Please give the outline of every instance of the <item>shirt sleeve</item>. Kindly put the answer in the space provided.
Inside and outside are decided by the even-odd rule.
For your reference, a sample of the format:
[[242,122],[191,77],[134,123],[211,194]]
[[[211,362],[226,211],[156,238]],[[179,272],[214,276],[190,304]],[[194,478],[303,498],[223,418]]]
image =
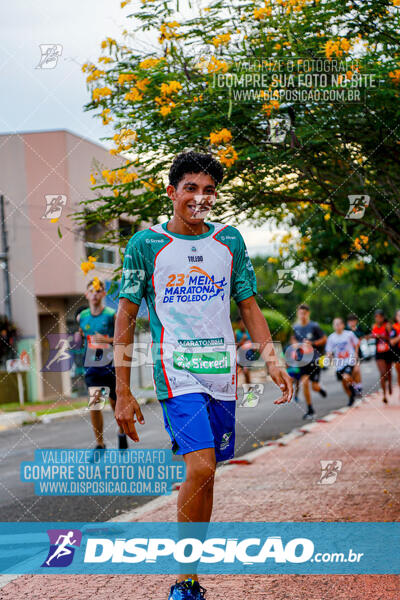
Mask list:
[[256,294],[257,292],[256,276],[243,239],[238,231],[238,245],[233,253],[232,280],[232,296],[237,303]]
[[351,340],[353,344],[354,348],[356,348],[359,342],[359,340],[356,335],[352,332]]
[[125,252],[123,266],[120,294],[118,298],[125,298],[134,303],[140,305],[142,300],[145,295],[146,287],[148,279],[146,267],[146,261],[144,253],[141,247],[140,238],[136,233],[128,244]]
[[324,332],[318,324],[315,324],[313,333],[314,335],[314,341],[322,338],[325,334]]
[[328,336],[327,343],[326,342],[325,352],[328,353],[332,352],[333,348],[333,345],[331,336]]

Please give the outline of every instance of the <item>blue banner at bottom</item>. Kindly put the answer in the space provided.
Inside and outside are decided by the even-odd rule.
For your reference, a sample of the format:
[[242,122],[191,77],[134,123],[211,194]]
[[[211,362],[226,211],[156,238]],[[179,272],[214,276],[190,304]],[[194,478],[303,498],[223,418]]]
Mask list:
[[19,522],[15,523],[0,523],[0,572],[18,574],[167,574],[183,572],[207,574],[400,574],[400,523],[324,523],[278,522],[184,523],[112,522],[96,523],[66,522],[38,523]]

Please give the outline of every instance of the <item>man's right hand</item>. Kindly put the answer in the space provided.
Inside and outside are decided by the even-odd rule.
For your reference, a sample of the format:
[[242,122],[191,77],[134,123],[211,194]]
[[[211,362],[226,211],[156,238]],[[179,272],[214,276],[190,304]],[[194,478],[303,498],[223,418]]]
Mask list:
[[139,423],[143,425],[145,422],[139,404],[133,395],[129,392],[125,392],[121,393],[117,393],[117,399],[115,411],[115,417],[118,424],[127,436],[131,438],[134,442],[138,442],[139,438],[135,426],[136,418]]

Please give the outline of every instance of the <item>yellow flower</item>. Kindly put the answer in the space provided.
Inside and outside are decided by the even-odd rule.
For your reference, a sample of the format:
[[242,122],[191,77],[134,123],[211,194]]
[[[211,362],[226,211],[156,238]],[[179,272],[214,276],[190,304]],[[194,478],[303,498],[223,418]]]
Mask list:
[[221,71],[225,73],[228,71],[228,66],[226,62],[222,60],[218,60],[215,56],[212,56],[210,60],[208,61],[207,65],[207,69],[209,73],[213,73],[216,72]]
[[133,143],[137,140],[137,134],[134,130],[128,129],[121,129],[120,133],[116,133],[113,137],[114,141],[118,147],[118,151],[127,150],[132,147]]
[[209,136],[211,144],[218,145],[218,144],[227,143],[231,141],[232,139],[232,134],[228,129],[224,128],[219,131],[210,133],[210,136]]
[[101,98],[106,97],[111,95],[112,93],[111,89],[107,87],[102,87],[104,88],[95,88],[92,92],[92,96],[93,100],[98,102]]
[[123,8],[128,4],[129,4],[131,0],[123,0],[121,3],[121,8]]
[[238,159],[238,155],[237,153],[232,146],[227,146],[227,148],[219,150],[218,154],[220,161],[228,167],[232,166],[236,161]]
[[115,60],[110,57],[106,56],[102,56],[97,60],[100,62],[106,63],[115,62],[113,61]]
[[161,35],[159,37],[159,42],[161,43],[165,40],[169,40],[173,38],[177,38],[180,36],[173,30],[181,26],[180,25],[179,23],[175,21],[171,21],[173,22],[167,22],[162,24],[160,28]]
[[176,93],[183,88],[179,81],[171,81],[167,83],[162,83],[160,87],[161,93],[161,94],[165,96],[169,94]]
[[162,105],[159,112],[164,117],[168,115],[171,112],[172,108],[173,107],[166,105]]
[[118,78],[117,83],[120,85],[122,85],[126,83],[135,79],[135,75],[132,73],[121,73]]
[[263,105],[262,104],[262,109],[269,117],[273,109],[277,110],[279,109],[280,103],[276,100],[271,100],[270,102]]
[[[393,81],[396,85],[397,84],[400,82],[400,69],[396,69],[393,73],[393,71],[389,72],[389,76]],[[400,0],[399,1],[400,3]]]
[[99,278],[96,275],[93,279],[92,283],[92,287],[97,291],[101,290],[102,288]]
[[96,262],[96,258],[89,256],[87,261],[82,261],[80,267],[82,268],[81,269],[85,275],[91,270],[95,268],[94,262]]
[[392,0],[392,4],[397,7],[398,6],[400,6],[400,0]]
[[97,69],[95,69],[90,73],[86,79],[86,80],[88,83],[95,80],[100,78],[101,76],[105,74],[105,71]]
[[147,58],[149,59],[145,59],[139,63],[139,68],[143,69],[147,69],[151,68],[155,66],[164,59],[162,58],[157,59],[155,58]]
[[139,91],[136,87],[134,87],[130,89],[130,91],[124,96],[125,100],[127,100],[133,102],[141,101],[143,98]]
[[319,275],[317,276],[324,277],[328,274],[328,270],[326,269],[321,271],[317,274]]
[[116,198],[119,194],[119,191],[116,189],[115,190],[114,188],[113,193]]
[[146,79],[138,80],[136,83],[136,88],[141,91],[145,91],[146,88],[150,81],[148,78],[144,78]]
[[138,179],[138,175],[135,173],[128,173],[122,177],[122,183],[130,183]]
[[101,44],[101,48],[104,49],[108,47],[110,48],[114,45],[116,46],[117,44],[115,40],[113,38],[107,37],[106,40],[102,41]]
[[92,173],[90,176],[90,181],[92,185],[95,185],[96,184],[96,180],[94,176],[93,175]]
[[330,213],[326,213],[325,215],[324,213],[324,220],[328,221],[328,219],[329,221],[331,217]]
[[157,187],[157,185],[153,178],[149,178],[148,182],[144,180],[140,182],[150,191],[155,191]]
[[105,108],[101,113],[101,114],[103,125],[107,125],[109,122],[113,120],[113,118],[108,114],[111,112],[109,108]]
[[348,52],[351,48],[351,44],[346,38],[342,38],[338,40],[328,40],[325,44],[325,53],[327,58],[330,59],[334,54],[338,57],[342,56],[344,52]]
[[257,20],[263,20],[266,16],[270,16],[272,13],[272,8],[266,3],[264,7],[254,9],[254,18]]
[[215,47],[219,47],[221,45],[226,45],[230,42],[231,34],[229,33],[224,33],[226,34],[221,34],[217,36],[216,36],[212,39],[212,43]]
[[269,257],[267,260],[268,263],[278,263],[278,258],[274,257]]

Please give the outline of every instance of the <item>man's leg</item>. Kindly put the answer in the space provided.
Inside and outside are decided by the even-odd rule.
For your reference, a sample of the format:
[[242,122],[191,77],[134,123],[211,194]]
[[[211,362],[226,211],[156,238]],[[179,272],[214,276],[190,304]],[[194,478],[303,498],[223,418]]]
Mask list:
[[[186,480],[181,486],[178,497],[178,522],[209,522],[211,517],[213,502],[213,494],[214,480],[216,465],[215,448],[206,448],[185,454],[184,458],[186,465]],[[197,574],[181,574],[177,580],[178,582],[188,579],[198,580]]]
[[399,395],[400,393],[400,362],[397,362],[393,364],[395,364],[395,368],[397,375],[397,383],[399,387]]
[[103,416],[101,410],[90,410],[92,427],[93,429],[97,444],[97,445],[104,446],[103,433]]
[[308,407],[312,407],[311,396],[309,380],[309,375],[306,375],[302,376],[301,380],[303,387],[303,392],[306,403]]
[[184,458],[186,465],[186,480],[182,485],[179,492],[178,501],[178,522],[208,522],[211,516],[213,500],[213,490],[216,465],[215,448],[206,448],[185,454]]

